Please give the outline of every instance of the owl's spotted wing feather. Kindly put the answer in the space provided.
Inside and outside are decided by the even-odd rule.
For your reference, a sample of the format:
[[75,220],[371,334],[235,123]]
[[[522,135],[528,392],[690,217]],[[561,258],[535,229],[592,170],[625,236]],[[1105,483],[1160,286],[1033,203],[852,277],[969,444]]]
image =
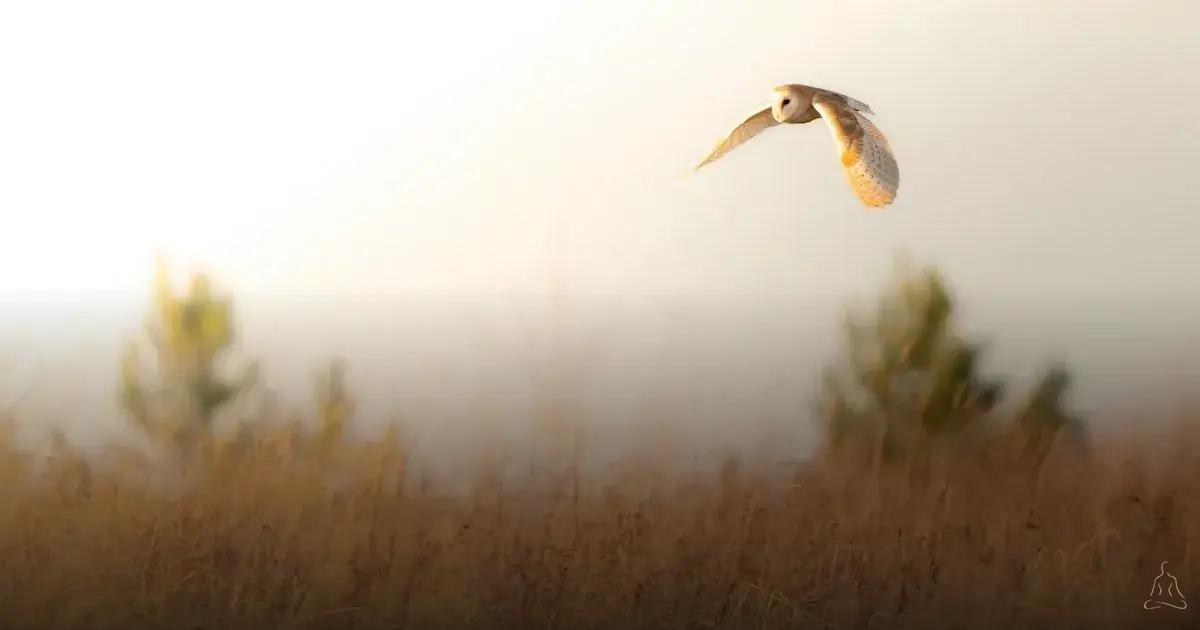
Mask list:
[[880,207],[890,204],[895,198],[899,184],[899,173],[898,166],[886,137],[871,121],[841,100],[839,95],[818,95],[814,100],[813,105],[828,124],[833,135],[840,160],[852,189],[862,202],[870,207]]
[[756,113],[748,118],[737,127],[725,138],[719,142],[708,156],[694,168],[697,169],[720,158],[737,147],[746,142],[766,129],[778,125],[772,114],[770,107]]

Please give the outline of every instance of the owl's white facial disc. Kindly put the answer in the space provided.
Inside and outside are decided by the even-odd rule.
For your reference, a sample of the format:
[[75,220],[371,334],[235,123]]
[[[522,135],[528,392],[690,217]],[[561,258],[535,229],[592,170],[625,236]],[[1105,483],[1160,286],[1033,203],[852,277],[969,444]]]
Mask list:
[[775,120],[780,123],[784,123],[792,119],[805,105],[800,102],[799,95],[793,93],[789,90],[777,90],[774,95],[774,100],[772,108],[772,114]]

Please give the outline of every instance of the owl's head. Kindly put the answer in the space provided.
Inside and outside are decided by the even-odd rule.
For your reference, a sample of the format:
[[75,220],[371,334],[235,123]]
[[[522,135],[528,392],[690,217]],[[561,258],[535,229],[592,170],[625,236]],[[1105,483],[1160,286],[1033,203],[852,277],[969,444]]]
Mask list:
[[787,123],[796,119],[811,106],[811,95],[795,86],[789,85],[785,85],[774,88],[775,94],[772,109],[772,114],[775,120],[780,123]]

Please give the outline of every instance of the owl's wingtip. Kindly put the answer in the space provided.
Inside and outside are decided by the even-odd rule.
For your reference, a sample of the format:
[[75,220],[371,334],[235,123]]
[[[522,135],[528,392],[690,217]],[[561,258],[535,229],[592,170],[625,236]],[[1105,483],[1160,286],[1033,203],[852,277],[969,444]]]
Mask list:
[[895,200],[895,195],[861,195],[857,195],[860,202],[867,210],[880,211],[887,209]]

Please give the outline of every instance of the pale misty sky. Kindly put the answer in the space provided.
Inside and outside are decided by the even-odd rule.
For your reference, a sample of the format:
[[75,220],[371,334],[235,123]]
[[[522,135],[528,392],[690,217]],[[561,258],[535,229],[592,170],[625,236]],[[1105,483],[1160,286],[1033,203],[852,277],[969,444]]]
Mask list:
[[[493,293],[543,291],[552,277],[578,292],[748,293],[866,290],[876,286],[898,248],[941,265],[964,292],[1038,296],[1067,288],[1079,292],[1194,291],[1200,229],[1194,168],[1200,161],[1198,5],[1188,1],[1068,2],[664,2],[625,0],[600,2],[396,3],[205,2],[11,3],[0,9],[0,172],[0,204],[7,216],[0,256],[0,291],[144,290],[155,250],[214,269],[239,293]],[[807,83],[846,92],[872,105],[899,158],[903,179],[897,203],[883,213],[866,212],[848,192],[823,123],[775,129],[698,174],[689,170],[713,143],[785,81]]]

